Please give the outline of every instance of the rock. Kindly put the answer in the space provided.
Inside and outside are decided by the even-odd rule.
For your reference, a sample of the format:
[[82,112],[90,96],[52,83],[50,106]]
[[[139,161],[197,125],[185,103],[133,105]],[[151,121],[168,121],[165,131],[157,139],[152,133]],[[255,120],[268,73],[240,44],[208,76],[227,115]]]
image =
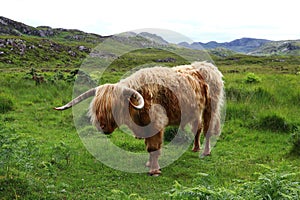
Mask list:
[[35,49],[35,45],[32,45],[27,48],[31,49]]
[[2,19],[0,19],[0,23],[3,25],[7,26],[8,24]]
[[84,46],[79,46],[78,49],[79,51],[83,51],[89,53],[90,52],[89,48],[88,48]]
[[40,30],[38,31],[41,37],[46,37],[46,35],[43,30]]
[[69,55],[70,55],[74,57],[76,56],[76,52],[75,52],[71,50],[68,51]]
[[55,34],[55,33],[52,28],[48,28],[50,29],[41,29],[37,31],[39,36],[42,37],[48,37],[56,35]]
[[156,62],[176,62],[176,59],[174,58],[166,58],[162,59],[157,59]]

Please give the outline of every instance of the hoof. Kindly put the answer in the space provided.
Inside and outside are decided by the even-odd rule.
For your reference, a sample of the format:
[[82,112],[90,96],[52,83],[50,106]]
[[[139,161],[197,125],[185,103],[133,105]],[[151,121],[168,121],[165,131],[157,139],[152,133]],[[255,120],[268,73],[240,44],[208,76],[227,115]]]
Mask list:
[[161,175],[161,171],[159,168],[158,170],[154,170],[150,172],[148,172],[149,177],[150,176],[152,176],[156,177]]
[[200,156],[200,158],[205,158],[203,157],[211,156],[211,154],[209,153],[202,153]]
[[148,176],[157,177],[161,175],[159,174],[154,174],[148,173]]
[[199,147],[195,147],[191,150],[194,152],[199,152],[200,150],[200,148]]

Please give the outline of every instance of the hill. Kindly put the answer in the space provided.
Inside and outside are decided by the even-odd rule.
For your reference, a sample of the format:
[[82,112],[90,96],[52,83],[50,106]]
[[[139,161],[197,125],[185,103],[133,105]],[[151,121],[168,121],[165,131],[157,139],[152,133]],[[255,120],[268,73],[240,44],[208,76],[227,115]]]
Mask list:
[[284,41],[274,41],[266,43],[259,48],[251,52],[250,53],[250,54],[255,55],[300,55],[300,40],[288,40]]
[[[116,51],[123,51],[144,48],[150,48],[177,49],[173,46],[169,46],[168,42],[161,37],[155,34],[145,32],[137,33],[130,32],[122,34],[110,36],[103,36],[91,33],[86,33],[82,31],[74,29],[54,28],[47,26],[34,27],[4,17],[0,17],[0,68],[25,67],[53,68],[67,67],[78,68],[84,59],[89,55],[95,57],[104,56],[105,52],[100,52],[95,47],[107,39],[110,39],[110,45],[117,46],[122,49],[116,49]],[[161,58],[159,60],[163,60],[166,58]],[[112,52],[106,52],[109,54]]]
[[92,43],[97,43],[110,36],[103,36],[96,34],[88,33],[75,29],[53,28],[46,26],[33,27],[20,22],[15,21],[4,17],[0,16],[0,35],[26,36],[35,36],[45,38],[50,38],[71,41],[78,41]]
[[19,67],[66,67],[70,66],[75,67],[79,67],[82,61],[88,54],[94,46],[106,38],[112,36],[104,36],[88,33],[74,29],[53,28],[46,26],[33,27],[4,17],[0,17],[0,68]]

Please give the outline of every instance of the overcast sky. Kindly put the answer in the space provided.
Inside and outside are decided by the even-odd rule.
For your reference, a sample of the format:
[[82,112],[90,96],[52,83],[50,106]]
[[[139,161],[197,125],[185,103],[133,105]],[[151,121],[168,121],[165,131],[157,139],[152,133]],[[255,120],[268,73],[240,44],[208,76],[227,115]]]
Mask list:
[[79,29],[87,32],[96,33],[102,35],[109,35],[144,28],[153,28],[168,29],[182,34],[194,41],[206,42],[211,41],[225,42],[244,37],[250,37],[275,40],[300,39],[300,11],[299,0],[272,1],[262,0],[204,0],[182,0],[178,1],[162,0],[146,0],[148,1],[136,0],[56,0],[47,1],[39,0],[5,0],[1,2],[1,8],[0,15],[35,27],[41,25],[46,25],[57,28]]

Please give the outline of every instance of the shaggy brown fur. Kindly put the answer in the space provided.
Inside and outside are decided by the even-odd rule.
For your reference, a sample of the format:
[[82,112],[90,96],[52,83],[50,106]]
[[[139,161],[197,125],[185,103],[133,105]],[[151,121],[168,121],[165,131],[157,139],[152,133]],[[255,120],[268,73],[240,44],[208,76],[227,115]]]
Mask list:
[[[198,151],[200,147],[199,139],[202,128],[205,134],[207,142],[205,146],[204,155],[210,155],[209,140],[211,134],[219,134],[220,120],[220,110],[223,100],[223,87],[222,74],[211,64],[204,62],[197,62],[190,65],[179,66],[173,68],[157,67],[142,69],[116,84],[107,84],[97,87],[95,92],[95,96],[90,105],[90,112],[91,120],[96,127],[105,133],[111,133],[120,125],[125,124],[132,130],[136,137],[145,139],[146,148],[150,155],[149,160],[147,164],[150,168],[151,175],[160,173],[158,159],[163,139],[164,128],[169,125],[179,125],[182,130],[188,124],[192,124],[195,135],[194,151]],[[62,110],[70,107],[81,101],[82,97],[79,96],[65,106],[57,108],[57,110]],[[142,107],[137,106],[142,104]]]
[[[211,118],[211,120],[207,120],[203,123],[210,123],[205,125],[204,126],[204,133],[206,137],[206,144],[205,149],[203,153],[205,155],[210,155],[210,148],[209,139],[211,135],[216,135],[216,136],[220,135],[221,131],[221,110],[224,105],[225,96],[224,87],[224,83],[222,79],[223,77],[222,73],[219,71],[217,67],[210,63],[204,62],[195,62],[190,65],[186,65],[175,67],[174,69],[181,73],[186,74],[190,74],[195,77],[200,79],[204,79],[204,82],[209,85],[210,101],[211,99],[209,111],[205,113],[204,119]],[[200,141],[201,127],[199,127],[197,132],[195,136],[193,151],[200,151]],[[198,125],[202,125],[201,123]]]

